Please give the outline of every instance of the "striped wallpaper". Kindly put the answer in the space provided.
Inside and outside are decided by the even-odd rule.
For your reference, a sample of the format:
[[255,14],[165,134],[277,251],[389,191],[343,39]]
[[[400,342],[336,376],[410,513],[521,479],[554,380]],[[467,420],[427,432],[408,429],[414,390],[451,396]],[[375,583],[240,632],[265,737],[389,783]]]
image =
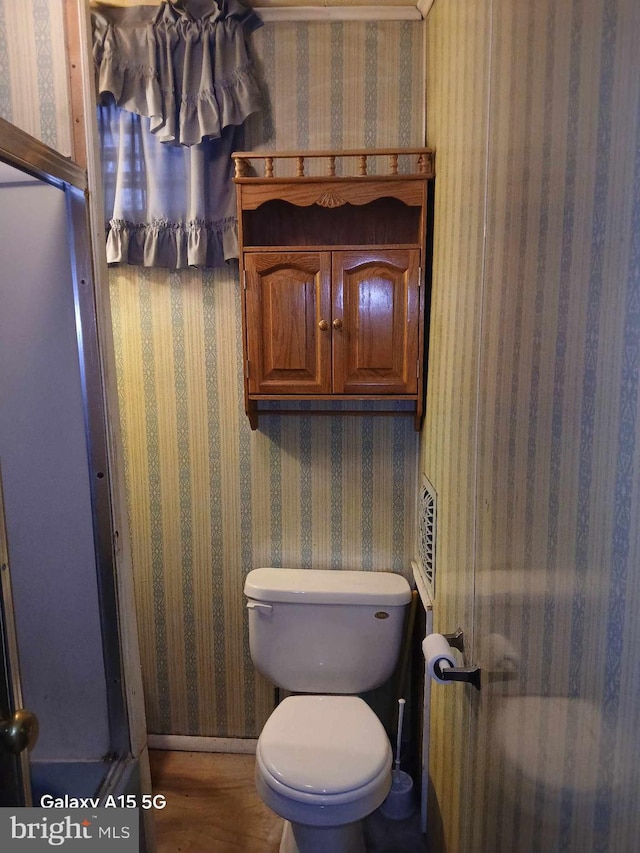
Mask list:
[[63,13],[63,0],[0,0],[0,116],[66,156],[71,156],[71,123]]
[[[486,62],[491,23],[488,4],[467,2],[445,3],[436,0],[427,22],[427,143],[437,148],[437,170],[434,219],[434,254],[426,412],[421,442],[421,468],[435,488],[437,496],[435,631],[449,633],[461,626],[468,636],[473,629],[473,577],[476,515],[475,490],[477,448],[476,444],[477,392],[482,303],[484,206],[489,90]],[[471,811],[468,766],[470,759],[468,689],[455,687],[447,690],[434,687],[431,692],[430,775],[433,787],[428,804],[427,824],[435,851],[467,852],[460,834],[462,823]]]
[[[255,674],[250,660],[242,590],[245,573],[260,565],[377,569],[408,572],[413,548],[418,442],[411,417],[272,416],[261,418],[259,431],[252,432],[244,414],[238,265],[222,270],[172,272],[124,267],[111,269],[110,280],[141,649],[149,726],[151,733],[246,737],[257,735],[273,704],[273,689]],[[421,144],[424,106],[422,26],[416,22],[350,23],[268,24],[254,34],[253,41],[265,86],[265,110],[247,123],[246,148],[329,148]]]
[[[640,339],[640,77],[637,73],[640,13],[636,0],[538,0],[436,0],[427,22],[428,143],[438,149],[433,303],[427,413],[418,459],[438,493],[436,630],[466,629],[470,659],[482,665],[485,681],[480,695],[460,685],[433,689],[429,829],[433,850],[457,853],[546,851],[632,853],[640,830],[638,730],[640,631],[638,410]],[[241,590],[244,573],[261,563],[406,570],[414,542],[413,519],[418,449],[410,419],[271,417],[252,433],[243,414],[237,269],[175,273],[124,267],[111,272],[111,291],[146,694],[151,731],[160,733],[255,736],[272,705],[271,689],[252,673]],[[282,24],[267,25],[253,36],[265,84],[265,109],[247,127],[247,147],[346,147],[421,143],[424,92],[421,24],[412,23]],[[71,149],[60,0],[0,0],[0,115],[66,154]]]
[[[410,417],[264,417],[258,432],[251,432],[243,410],[240,311],[237,265],[223,270],[172,272],[124,267],[111,269],[110,284],[140,637],[149,728],[152,733],[242,737],[257,735],[273,704],[273,689],[255,675],[249,658],[242,588],[245,573],[264,564],[408,571],[413,545],[418,440]],[[265,108],[247,124],[245,147],[306,148],[414,145],[423,144],[423,27],[415,22],[356,23],[268,24],[254,34],[253,43],[264,84]],[[61,0],[0,0],[0,115],[67,155],[71,147]]]
[[637,50],[640,39],[640,7],[635,0],[543,0],[525,5],[514,0],[436,0],[428,19],[428,143],[438,149],[433,316],[427,416],[421,444],[421,465],[439,493],[438,578],[434,617],[437,630],[452,630],[459,624],[469,632],[469,658],[483,667],[482,693],[459,687],[433,689],[430,823],[435,851],[546,851],[630,853],[638,848],[640,645],[640,466],[638,457],[640,350],[640,79]]

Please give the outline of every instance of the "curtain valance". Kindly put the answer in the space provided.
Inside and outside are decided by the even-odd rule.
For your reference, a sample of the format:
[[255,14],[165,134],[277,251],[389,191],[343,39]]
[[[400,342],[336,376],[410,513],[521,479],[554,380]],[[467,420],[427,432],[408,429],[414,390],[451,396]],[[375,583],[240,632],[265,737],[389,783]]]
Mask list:
[[245,36],[262,23],[256,14],[236,0],[178,0],[153,6],[112,7],[101,3],[92,8],[94,57],[98,95],[113,99],[119,107],[149,118],[149,129],[161,142],[188,145],[197,144],[207,137],[218,138],[226,126],[241,124],[248,115],[260,109],[261,98]]
[[246,31],[262,23],[257,16],[237,0],[177,0],[153,6],[112,7],[102,3],[92,9],[94,36],[93,48],[100,101],[98,115],[107,234],[107,262],[175,268],[220,266],[237,255],[237,224],[231,152],[240,146],[244,118],[262,107],[262,98],[247,45]]
[[238,255],[236,209],[231,152],[238,147],[238,134],[242,135],[242,128],[226,127],[220,136],[189,147],[163,144],[149,131],[149,119],[121,109],[112,103],[98,108],[98,122],[101,151],[103,186],[107,226],[107,262],[179,269],[189,267],[219,267]]

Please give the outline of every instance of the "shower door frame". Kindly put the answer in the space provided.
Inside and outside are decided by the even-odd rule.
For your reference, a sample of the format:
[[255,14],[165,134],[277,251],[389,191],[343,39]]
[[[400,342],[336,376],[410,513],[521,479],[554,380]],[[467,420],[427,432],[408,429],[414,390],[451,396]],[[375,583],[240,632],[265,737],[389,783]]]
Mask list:
[[[142,722],[144,710],[130,706],[136,704],[131,689],[127,689],[122,651],[121,620],[116,569],[117,532],[114,528],[108,428],[99,335],[99,320],[96,299],[90,231],[87,175],[79,166],[0,117],[0,160],[64,192],[66,197],[67,217],[76,319],[76,327],[88,457],[103,656],[105,668],[111,769],[103,781],[102,789],[115,787],[129,757],[139,755],[140,748],[132,749],[132,738],[139,743],[141,734],[130,730],[130,717]],[[127,672],[136,662],[127,659]],[[127,657],[138,650],[127,648]]]

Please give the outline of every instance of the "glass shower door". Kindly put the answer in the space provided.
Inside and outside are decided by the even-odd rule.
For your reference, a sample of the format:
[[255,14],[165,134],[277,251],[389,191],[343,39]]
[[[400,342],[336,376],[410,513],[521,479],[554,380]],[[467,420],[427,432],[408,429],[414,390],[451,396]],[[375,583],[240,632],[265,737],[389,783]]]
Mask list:
[[25,752],[20,760],[7,758],[25,784],[30,769],[33,804],[38,805],[42,795],[96,796],[114,784],[129,750],[121,671],[117,612],[113,586],[112,543],[108,506],[108,484],[100,378],[90,374],[97,335],[89,317],[83,317],[83,303],[91,286],[86,239],[85,194],[66,183],[45,180],[0,161],[0,464],[3,476],[8,562],[10,567],[24,703],[40,720],[40,735],[26,766]]

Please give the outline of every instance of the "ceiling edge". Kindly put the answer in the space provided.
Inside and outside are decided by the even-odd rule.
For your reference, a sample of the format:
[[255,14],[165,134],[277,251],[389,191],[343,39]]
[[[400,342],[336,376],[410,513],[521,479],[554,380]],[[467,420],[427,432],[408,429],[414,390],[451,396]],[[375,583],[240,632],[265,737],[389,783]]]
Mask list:
[[426,18],[435,0],[418,0],[417,4],[417,8],[423,18]]
[[[275,7],[264,7],[256,5],[255,10],[265,23],[291,21],[366,21],[421,20],[423,15],[417,6],[372,5],[368,6],[307,6],[293,7],[289,6]],[[429,6],[433,0],[426,0]]]

